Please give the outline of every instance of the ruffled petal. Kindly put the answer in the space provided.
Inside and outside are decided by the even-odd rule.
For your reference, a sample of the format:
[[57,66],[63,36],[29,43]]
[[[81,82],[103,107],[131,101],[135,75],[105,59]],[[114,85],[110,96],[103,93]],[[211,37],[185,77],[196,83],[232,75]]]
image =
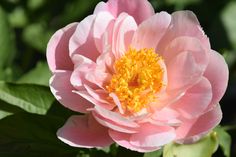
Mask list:
[[114,24],[112,40],[112,52],[113,52],[116,59],[118,59],[122,56],[123,56],[126,51],[129,47],[134,33],[137,28],[137,25],[135,21],[132,16],[129,16],[129,15],[125,13],[121,13],[117,19],[116,20]]
[[112,121],[117,124],[128,127],[133,128],[138,128],[139,126],[138,124],[130,119],[124,117],[120,114],[112,111],[110,111],[98,106],[95,106],[94,110],[95,109],[93,112],[95,112],[103,117],[108,120]]
[[55,71],[53,76],[51,77],[50,82],[50,88],[55,97],[61,104],[70,109],[74,111],[86,113],[87,111],[88,113],[87,109],[93,107],[93,106],[91,103],[80,96],[72,92],[74,89],[74,88],[70,83],[71,71],[66,71],[59,70]]
[[193,12],[189,11],[177,11],[172,14],[172,20],[167,31],[165,35],[159,43],[157,48],[160,52],[161,53],[170,42],[174,39],[181,36],[186,36],[193,37],[199,39],[206,49],[210,50],[210,45],[209,40],[202,29],[199,23],[197,18]]
[[99,12],[96,17],[94,23],[94,28],[93,32],[95,43],[95,44],[97,48],[100,53],[105,53],[109,51],[110,50],[110,46],[112,42],[112,35],[114,23],[114,17],[108,12]]
[[204,71],[207,66],[209,61],[208,50],[202,44],[199,39],[192,37],[186,36],[182,36],[176,38],[169,43],[163,52],[161,52],[166,64],[168,65],[172,60],[174,58],[179,54],[184,51],[187,51],[191,53],[194,58],[196,63],[200,66],[203,71]]
[[187,52],[189,51],[184,51],[176,56],[167,66],[168,80],[167,90],[170,91],[174,91],[183,92],[188,88],[195,84],[196,82],[200,80],[203,73],[203,71],[202,67],[197,64],[195,59],[191,52]]
[[160,12],[149,18],[143,22],[139,25],[137,31],[135,31],[131,46],[137,49],[148,48],[153,48],[155,49],[158,43],[165,33],[171,21],[171,15],[165,12]]
[[137,129],[135,128],[125,126],[118,123],[109,119],[108,119],[101,115],[95,112],[92,112],[94,117],[100,124],[109,128],[116,131],[126,133],[136,133],[137,131]]
[[94,37],[93,35],[94,23],[96,16],[97,15],[91,15],[87,17],[79,23],[74,33],[71,37],[69,43],[69,47],[70,55],[72,58],[74,54],[79,54],[84,56],[92,60],[92,61],[96,61],[96,59],[100,54],[96,47]]
[[98,147],[103,147],[111,145],[113,141],[109,136],[108,131],[109,130],[98,123],[96,121],[91,115],[81,115],[79,116],[72,116],[69,118],[64,126],[58,130],[57,135],[59,139],[68,144],[75,147],[89,148]]
[[69,40],[74,32],[75,32],[76,26],[79,24],[77,23],[72,23],[61,29],[56,32],[51,38],[48,43],[47,48],[47,54],[46,52],[47,60],[48,64],[51,71],[53,72],[56,70],[73,70],[73,64],[69,56],[69,50],[68,43],[69,45]]
[[125,12],[134,17],[135,21],[139,24],[143,21],[150,17],[150,16],[154,15],[154,10],[151,5],[147,0],[110,0],[106,3],[102,2],[98,3],[95,9],[94,14],[104,11],[110,12],[114,17],[118,17],[122,12]]

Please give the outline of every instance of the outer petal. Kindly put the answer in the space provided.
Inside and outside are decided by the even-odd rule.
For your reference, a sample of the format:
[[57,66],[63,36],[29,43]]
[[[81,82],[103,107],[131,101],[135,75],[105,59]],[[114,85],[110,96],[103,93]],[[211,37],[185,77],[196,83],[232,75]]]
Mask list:
[[219,53],[212,50],[209,54],[209,63],[204,74],[205,77],[210,81],[212,88],[213,96],[212,100],[212,104],[215,104],[219,102],[225,92],[227,85],[229,77],[229,73],[227,65],[224,59]]
[[68,144],[75,147],[91,148],[94,147],[101,147],[108,146],[113,143],[113,140],[109,137],[107,128],[105,128],[95,121],[91,115],[81,115],[79,116],[74,116],[70,117],[64,126],[58,130],[57,135],[59,139]]
[[153,15],[154,15],[154,10],[151,5],[147,0],[109,0],[107,3],[101,2],[96,6],[94,13],[96,14],[99,12],[103,11],[107,11],[111,13],[114,17],[118,17],[120,13],[125,12],[134,17],[136,22],[139,24],[146,19]]
[[172,20],[167,32],[160,42],[157,48],[161,53],[169,42],[170,43],[173,39],[174,39],[177,37],[184,36],[188,36],[196,38],[200,40],[203,44],[205,48],[210,50],[210,45],[209,40],[205,34],[204,33],[194,13],[190,11],[177,11],[172,14]]
[[160,149],[160,147],[139,147],[135,146],[130,143],[130,139],[131,135],[129,134],[121,133],[116,131],[110,130],[109,129],[109,134],[114,141],[119,145],[134,151],[143,152],[150,152]]
[[137,49],[146,48],[156,48],[156,47],[158,43],[165,33],[171,21],[171,17],[168,13],[164,12],[160,12],[149,18],[143,22],[139,25],[137,30],[134,35],[132,43],[132,47],[133,47]]
[[222,112],[219,104],[211,110],[205,113],[199,117],[194,119],[184,121],[182,125],[178,128],[177,127],[176,133],[177,135],[176,140],[187,139],[193,137],[201,136],[203,134],[208,132],[212,129],[219,124],[222,118]]
[[96,17],[96,15],[90,15],[80,22],[77,27],[69,42],[69,49],[71,58],[74,54],[79,54],[84,56],[94,61],[96,61],[96,59],[100,54],[97,49],[95,43],[93,33],[94,26],[94,22]]
[[69,71],[55,71],[54,75],[51,77],[50,82],[50,88],[52,92],[58,101],[66,107],[67,107],[72,110],[79,112],[87,112],[87,109],[93,107],[93,105],[89,102],[80,96],[72,92],[74,89],[74,87],[70,84],[70,80],[71,72]]
[[200,116],[206,109],[210,103],[212,98],[212,90],[210,82],[205,78],[202,78],[198,83],[186,91],[186,92],[183,97],[180,98],[179,101],[174,104],[171,105],[171,108],[177,111],[183,116],[186,118],[193,118],[197,116]]
[[158,126],[146,123],[141,126],[139,132],[136,133],[131,135],[130,139],[130,143],[135,146],[140,147],[160,147],[174,140],[175,138],[175,131],[172,127],[166,126]]
[[71,70],[73,69],[73,65],[71,60],[70,59],[69,54],[69,50],[68,43],[69,45],[69,40],[74,32],[78,23],[72,23],[61,29],[56,32],[51,38],[48,43],[47,48],[47,61],[50,69],[53,73],[56,70]]

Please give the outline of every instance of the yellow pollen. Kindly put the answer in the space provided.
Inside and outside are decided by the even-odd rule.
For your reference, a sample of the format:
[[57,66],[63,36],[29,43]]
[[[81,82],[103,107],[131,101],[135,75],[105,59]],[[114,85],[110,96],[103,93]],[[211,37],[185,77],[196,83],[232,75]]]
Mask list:
[[119,100],[122,108],[125,114],[133,114],[138,112],[145,108],[148,108],[148,104],[156,100],[155,94],[162,88],[163,84],[163,69],[160,64],[160,60],[163,59],[155,53],[154,49],[146,49],[146,48],[139,50],[134,49],[130,48],[125,54],[125,55],[115,62],[114,65],[115,72],[112,77],[109,84],[105,87],[109,93],[115,93]]

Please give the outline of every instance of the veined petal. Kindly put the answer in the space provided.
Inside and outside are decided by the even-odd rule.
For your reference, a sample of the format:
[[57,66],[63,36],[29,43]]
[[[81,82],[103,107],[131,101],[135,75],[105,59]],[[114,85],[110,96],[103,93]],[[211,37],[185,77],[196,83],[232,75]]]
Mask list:
[[96,59],[99,55],[100,54],[97,49],[95,43],[93,33],[94,26],[94,22],[96,17],[96,15],[91,15],[87,17],[79,23],[74,33],[71,37],[69,43],[70,58],[71,56],[72,58],[74,54],[79,54],[84,56],[94,61],[96,61]]
[[134,17],[135,21],[139,24],[143,21],[150,17],[150,16],[154,15],[154,10],[150,3],[146,0],[110,0],[106,3],[102,2],[98,3],[95,9],[94,14],[98,14],[99,12],[106,11],[110,13],[115,17],[117,17],[123,12],[125,12]]
[[[139,25],[137,31],[135,31],[134,35],[131,46],[137,49],[148,48],[153,48],[155,49],[157,45],[167,30],[171,21],[171,15],[165,12],[161,12],[154,15],[143,22]],[[157,51],[156,53],[158,53]]]
[[98,147],[103,147],[111,145],[113,142],[108,133],[108,129],[104,127],[98,123],[96,121],[91,115],[82,115],[78,116],[72,116],[69,118],[64,126],[58,130],[57,135],[59,139],[68,144],[75,147],[89,148]]

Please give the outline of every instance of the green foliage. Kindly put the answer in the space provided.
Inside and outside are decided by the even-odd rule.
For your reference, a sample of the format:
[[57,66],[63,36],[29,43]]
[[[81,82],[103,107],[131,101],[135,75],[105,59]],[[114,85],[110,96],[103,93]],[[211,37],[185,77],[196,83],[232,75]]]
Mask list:
[[28,83],[42,85],[48,86],[49,85],[49,81],[51,74],[51,73],[48,68],[48,66],[46,62],[38,62],[35,68],[23,75],[17,82],[20,83]]
[[215,131],[214,133],[213,131],[212,133],[208,135],[199,141],[195,143],[191,144],[181,144],[171,143],[165,146],[164,149],[163,153],[163,157],[211,157],[213,153],[217,150],[218,146],[218,142]]
[[234,49],[236,49],[236,30],[235,32],[236,24],[236,19],[235,21],[236,13],[236,2],[230,2],[230,3],[226,5],[226,6],[223,10],[221,15],[221,19],[226,30],[226,32]]
[[0,156],[5,157],[47,157],[53,157],[51,156],[60,157],[69,157],[76,156],[78,151],[74,148],[70,147],[58,140],[55,133],[57,130],[65,122],[61,118],[50,116],[45,116],[37,115],[26,113],[19,113],[8,117],[0,121]]
[[157,150],[157,151],[146,153],[145,153],[143,157],[161,157],[162,153],[163,153],[162,150]]
[[10,83],[0,82],[0,99],[12,105],[14,105],[28,112],[32,113],[45,114],[52,104],[54,100],[54,98],[51,94],[49,89],[47,87],[43,86],[36,85],[30,84],[18,84]]
[[218,141],[221,148],[222,149],[225,156],[226,157],[230,157],[230,152],[231,142],[231,138],[229,134],[225,131],[225,129],[219,126],[220,127],[216,127],[215,130],[217,134]]
[[0,49],[0,60],[1,58],[0,65],[0,70],[1,70],[8,66],[12,63],[14,55],[15,55],[15,48],[14,35],[13,30],[12,30],[10,25],[6,14],[2,7],[0,5],[0,30],[1,34],[0,41],[1,48]]

